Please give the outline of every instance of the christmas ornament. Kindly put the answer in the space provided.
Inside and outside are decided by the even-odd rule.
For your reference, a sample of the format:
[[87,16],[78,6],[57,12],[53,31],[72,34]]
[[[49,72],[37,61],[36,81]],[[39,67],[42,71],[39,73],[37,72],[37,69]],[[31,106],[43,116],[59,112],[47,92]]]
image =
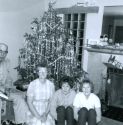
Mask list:
[[[75,42],[72,36],[72,33],[67,31],[67,29],[65,29],[63,23],[62,25],[61,17],[58,16],[56,12],[53,8],[54,3],[49,3],[49,7],[48,11],[44,13],[43,17],[40,19],[36,18],[32,21],[31,26],[32,33],[25,33],[24,38],[25,36],[25,42],[23,48],[20,49],[20,53],[18,61],[19,69],[21,72],[21,75],[23,75],[22,71],[24,71],[24,74],[23,81],[27,81],[28,83],[34,79],[35,79],[36,75],[35,69],[37,64],[42,62],[43,60],[47,60],[49,69],[48,73],[48,78],[53,79],[58,84],[59,79],[65,75],[73,77],[77,77],[78,72],[79,73],[78,77],[80,74],[77,69],[83,71],[79,65],[80,63],[78,62],[75,50],[74,43]],[[24,69],[24,70],[20,70],[22,69]]]

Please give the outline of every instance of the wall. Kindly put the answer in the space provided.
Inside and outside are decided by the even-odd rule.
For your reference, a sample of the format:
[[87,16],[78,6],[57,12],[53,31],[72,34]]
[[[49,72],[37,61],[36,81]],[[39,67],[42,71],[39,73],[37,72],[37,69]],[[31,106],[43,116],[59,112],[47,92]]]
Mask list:
[[123,1],[121,0],[99,0],[102,5],[106,6],[110,6],[123,5]]
[[24,37],[23,36],[25,32],[30,32],[30,24],[32,20],[34,17],[38,17],[42,15],[42,14],[45,9],[44,10],[44,5],[43,1],[39,3],[34,5],[29,8],[24,9],[16,12],[14,11],[0,12],[0,42],[3,42],[7,44],[9,48],[9,52],[7,56],[10,59],[11,63],[11,72],[14,82],[17,78],[17,73],[15,69],[12,68],[15,68],[18,64],[18,58],[19,50],[22,46],[24,41]]
[[[56,2],[54,6],[56,8],[63,8],[70,7],[76,4],[78,2],[75,0],[53,0],[51,1],[55,1]],[[47,0],[45,2],[45,6],[46,8],[48,4],[51,0]]]
[[88,60],[90,63],[88,65],[87,70],[89,74],[90,79],[92,80],[94,85],[94,89],[95,93],[97,93],[98,95],[100,88],[101,83],[101,79],[102,65],[103,65],[101,61],[101,57],[100,53],[98,54],[94,52],[90,53],[88,55]]

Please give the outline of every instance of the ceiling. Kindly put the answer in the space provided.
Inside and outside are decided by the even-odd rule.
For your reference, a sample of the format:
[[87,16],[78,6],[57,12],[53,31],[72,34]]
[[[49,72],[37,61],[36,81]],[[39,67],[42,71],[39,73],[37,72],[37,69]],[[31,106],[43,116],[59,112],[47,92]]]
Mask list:
[[[0,0],[0,12],[13,11],[17,11],[25,9],[34,5],[40,3],[44,1],[47,1],[45,0]],[[104,8],[104,15],[113,16],[122,16],[123,14],[123,6],[107,6],[105,7]]]
[[45,1],[43,0],[0,0],[0,12],[13,11],[18,11],[24,9],[25,9],[39,3],[42,1]]
[[119,17],[123,16],[123,6],[108,6],[104,7],[104,15],[107,16],[114,16]]

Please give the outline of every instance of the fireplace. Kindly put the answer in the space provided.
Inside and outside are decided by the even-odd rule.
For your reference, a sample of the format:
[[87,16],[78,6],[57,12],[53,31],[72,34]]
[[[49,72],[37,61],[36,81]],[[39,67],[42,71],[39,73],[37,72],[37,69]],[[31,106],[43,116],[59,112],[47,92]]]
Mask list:
[[[118,48],[112,46],[108,48],[104,47],[105,48],[97,47],[98,48],[90,47],[85,47],[85,51],[86,53],[84,58],[85,58],[83,67],[88,73],[91,80],[93,81],[94,85],[94,93],[96,93],[99,97],[101,101],[102,115],[105,117],[123,122],[123,81],[123,49],[122,50],[121,50]],[[123,47],[122,45],[122,49]],[[114,57],[115,55],[115,59]]]
[[107,80],[106,87],[105,96],[105,100],[107,104],[105,109],[101,110],[103,111],[102,114],[105,117],[109,117],[107,118],[113,119],[118,121],[123,122],[123,116],[122,118],[123,114],[123,70],[115,68],[107,67]]
[[120,69],[107,67],[107,79],[108,77],[106,87],[106,92],[105,96],[107,104],[111,106],[119,107],[123,108],[123,70]]

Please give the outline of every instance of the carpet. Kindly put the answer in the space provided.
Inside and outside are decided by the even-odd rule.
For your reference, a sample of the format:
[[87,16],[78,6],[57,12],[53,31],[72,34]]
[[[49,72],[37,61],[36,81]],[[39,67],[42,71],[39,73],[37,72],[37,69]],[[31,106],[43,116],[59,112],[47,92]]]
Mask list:
[[102,113],[103,116],[108,118],[122,122],[123,122],[123,108],[116,107],[112,106],[109,106],[106,111]]

